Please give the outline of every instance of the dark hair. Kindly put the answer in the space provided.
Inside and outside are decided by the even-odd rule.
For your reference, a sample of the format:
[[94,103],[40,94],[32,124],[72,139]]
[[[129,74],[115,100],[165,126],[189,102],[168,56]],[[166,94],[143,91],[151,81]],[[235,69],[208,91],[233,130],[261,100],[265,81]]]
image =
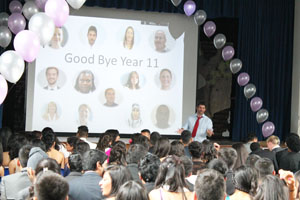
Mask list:
[[12,130],[8,127],[3,127],[0,129],[1,141],[3,149],[3,152],[8,152],[9,150],[9,139],[13,134]]
[[251,142],[250,149],[252,152],[255,151],[259,150],[260,148],[260,144],[257,142],[253,142],[252,144]]
[[11,160],[12,160],[18,157],[19,149],[20,151],[21,147],[27,144],[27,142],[26,138],[24,134],[20,134],[19,133],[12,135],[9,139],[8,145],[9,147],[9,155]]
[[[140,88],[139,83],[139,74],[135,71],[131,71],[129,75],[126,83],[125,86],[131,89],[133,89],[133,84],[131,82],[131,78],[133,74],[136,74],[138,77],[138,81],[136,85],[135,84],[136,89],[139,89]],[[150,132],[149,133],[150,135]]]
[[293,136],[289,136],[286,140],[286,143],[289,149],[294,152],[299,152],[300,150],[300,141],[299,137],[295,136],[291,135]]
[[42,140],[46,146],[46,152],[49,151],[52,146],[55,142],[55,137],[54,132],[50,133],[52,132],[45,132],[43,135]]
[[82,158],[80,154],[71,154],[69,157],[68,162],[69,160],[70,171],[73,172],[73,171],[76,172],[82,172]]
[[218,152],[218,158],[222,159],[227,165],[228,169],[232,169],[236,162],[237,158],[237,154],[236,150],[230,147],[231,148],[221,148]]
[[90,148],[89,144],[81,140],[79,140],[76,144],[73,150],[74,153],[77,153],[81,155],[82,157],[84,153],[90,150]]
[[234,173],[233,175],[234,183],[235,188],[239,190],[249,194],[252,196],[254,196],[256,192],[257,186],[257,178],[258,176],[256,170],[249,167],[242,166],[238,168],[237,168]]
[[65,200],[68,194],[69,190],[69,185],[67,181],[61,176],[57,174],[50,171],[45,171],[47,172],[41,173],[37,176],[37,179],[34,188],[37,199],[44,200],[54,200],[52,199],[59,200]]
[[84,153],[82,161],[82,167],[84,171],[93,170],[93,171],[95,170],[97,166],[97,162],[101,162],[100,163],[102,166],[103,164],[107,158],[107,155],[103,152],[99,150],[92,149]]
[[236,150],[237,154],[237,159],[233,169],[237,169],[239,167],[244,165],[249,154],[244,144],[242,143],[235,143],[237,144],[233,144],[232,147],[233,148]]
[[67,138],[67,142],[72,148],[73,146],[73,150],[74,149],[77,143],[77,141],[78,143],[80,139],[79,138],[75,136],[72,136]]
[[77,132],[78,136],[81,137],[88,137],[88,133],[89,131],[87,126],[81,125],[83,126],[79,126]]
[[40,139],[33,139],[30,143],[32,147],[40,147],[45,153],[46,151],[46,146],[44,142]]
[[221,173],[223,176],[225,178],[227,174],[228,170],[228,168],[225,162],[221,159],[214,159],[210,161],[207,166],[209,169],[213,169]]
[[147,191],[142,183],[136,181],[130,180],[125,183],[120,187],[116,197],[116,200],[149,200],[149,198],[147,192]]
[[150,134],[150,130],[148,129],[145,129],[141,130],[141,134],[143,132],[146,132]]
[[158,132],[152,132],[150,136],[150,142],[154,147],[155,144],[161,136]]
[[142,158],[147,154],[148,150],[143,146],[139,144],[132,144],[134,145],[130,145],[130,146],[127,153],[126,158],[127,163],[129,164],[133,163],[135,164],[139,164],[141,158]]
[[257,137],[255,133],[248,133],[247,136],[247,142],[252,141],[255,139],[257,139]]
[[204,140],[202,143],[201,153],[202,159],[203,160],[207,163],[211,160],[217,157],[217,152],[215,148],[213,143],[212,142],[208,140]]
[[288,188],[284,183],[284,182],[277,177],[273,175],[266,175],[262,180],[262,181],[257,190],[257,194],[255,195],[254,200],[288,200],[289,198],[289,192]]
[[161,137],[155,145],[154,148],[154,154],[158,156],[159,158],[163,158],[163,157],[167,156],[170,150],[170,146],[169,139],[166,137]]
[[[159,170],[158,175],[155,182],[155,188],[159,188],[163,186],[164,185],[170,185],[168,190],[169,192],[185,191],[182,189],[187,188],[191,191],[193,191],[192,190],[185,180],[185,175],[184,168],[183,164],[177,156],[173,155],[174,156],[169,156],[165,158],[163,162],[161,164]],[[185,195],[184,192],[182,193],[184,199]]]
[[44,171],[44,169],[50,170],[58,174],[59,174],[61,173],[61,169],[59,165],[56,160],[55,160],[51,158],[47,158],[40,160],[37,164],[35,171],[35,174],[38,175],[39,173]]
[[119,132],[117,129],[109,129],[104,132],[108,134],[112,137],[112,145],[113,145],[115,141],[116,143],[116,139],[119,135],[120,137]]
[[160,164],[160,160],[159,159],[156,155],[149,153],[145,156],[145,157],[141,159],[139,165],[138,164],[140,174],[141,174],[142,179],[146,182],[154,182],[157,176]]
[[185,156],[181,156],[180,159],[180,160],[183,164],[185,173],[185,177],[187,177],[192,173],[193,167],[193,163],[191,159],[189,157]]
[[224,199],[224,195],[226,191],[225,187],[226,185],[224,179],[224,177],[217,171],[213,169],[204,169],[200,171],[199,170],[195,184],[195,191],[198,200],[222,200]]
[[181,136],[180,136],[183,143],[184,144],[189,144],[190,141],[192,137],[192,133],[188,130],[184,130],[181,134]]
[[[90,91],[94,91],[96,89],[94,81],[94,73],[93,75],[92,71],[88,70],[84,70],[80,72],[77,77],[75,87],[76,90],[82,93],[89,93]],[[92,79],[92,86],[89,91],[85,92],[81,91],[79,86],[79,82],[81,75],[91,75]]]
[[192,158],[201,158],[202,146],[202,144],[201,143],[197,141],[194,141],[190,143],[188,147],[189,150],[192,156]]
[[136,138],[135,142],[131,144],[139,144],[145,147],[147,150],[148,152],[150,145],[150,140],[146,136],[139,134]]
[[169,155],[176,155],[176,156],[180,157],[184,155],[185,155],[184,150],[184,146],[182,142],[178,141],[172,141],[171,144],[170,148]]
[[257,162],[257,159],[258,161],[261,157],[255,154],[250,154],[247,158],[245,164],[245,166],[253,168],[255,167],[255,163]]
[[29,154],[32,147],[31,145],[24,145],[20,150],[18,155],[20,163],[23,168],[27,167],[27,163],[29,158]]
[[111,190],[109,195],[107,196],[115,196],[119,190],[119,189],[121,186],[121,185],[130,180],[133,180],[130,172],[125,166],[119,165],[110,165],[105,169],[105,173],[107,173],[110,175],[111,181]]
[[119,144],[120,145],[114,145],[111,150],[110,152],[109,163],[110,164],[124,165],[124,167],[127,163],[126,162],[126,146],[124,149],[124,146]]
[[97,144],[97,148],[98,150],[105,151],[105,149],[111,146],[113,142],[113,139],[111,135],[107,133],[103,133],[99,138],[99,140]]
[[42,135],[42,132],[40,131],[35,130],[35,131],[30,132],[26,133],[26,137],[29,142],[33,141],[31,140],[41,139]]
[[262,178],[269,174],[272,175],[274,171],[274,166],[272,161],[268,158],[260,158],[260,160],[259,158],[255,164],[255,168],[257,171],[260,179],[261,178]]

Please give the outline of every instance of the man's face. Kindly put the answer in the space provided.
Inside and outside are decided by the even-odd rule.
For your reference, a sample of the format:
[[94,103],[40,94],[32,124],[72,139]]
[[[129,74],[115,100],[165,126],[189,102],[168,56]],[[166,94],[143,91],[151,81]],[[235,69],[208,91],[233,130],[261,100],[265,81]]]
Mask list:
[[94,45],[95,42],[97,37],[97,33],[94,31],[89,31],[87,37],[88,37],[88,41],[91,46]]
[[197,114],[199,115],[203,115],[205,113],[206,109],[205,105],[199,105],[197,108]]
[[81,106],[79,110],[79,115],[80,119],[86,119],[84,120],[88,119],[89,115],[89,111],[87,107],[85,106]]
[[156,32],[154,40],[154,44],[155,44],[156,51],[160,51],[160,52],[165,50],[166,40],[165,33],[161,31],[157,31],[159,32]]
[[161,85],[162,89],[169,89],[169,88],[171,84],[172,79],[171,74],[167,71],[163,71],[160,76]]
[[93,84],[93,78],[91,74],[88,74],[85,73],[81,74],[78,81],[79,81],[78,84],[79,89],[82,93],[86,93],[90,92],[91,89]]
[[167,106],[161,106],[159,107],[158,107],[156,115],[157,122],[160,123],[168,123],[169,119],[170,112]]
[[48,69],[46,73],[46,77],[49,85],[54,85],[56,82],[58,78],[58,73],[56,69]]
[[108,89],[105,95],[107,102],[107,103],[112,104],[114,103],[115,99],[115,94],[114,90],[110,89],[109,91]]

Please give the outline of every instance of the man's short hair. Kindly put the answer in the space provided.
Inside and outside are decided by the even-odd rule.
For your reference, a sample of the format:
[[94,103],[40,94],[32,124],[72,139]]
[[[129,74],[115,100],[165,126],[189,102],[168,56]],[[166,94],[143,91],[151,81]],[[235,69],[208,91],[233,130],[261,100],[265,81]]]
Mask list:
[[88,135],[88,131],[89,133],[88,127],[83,125],[84,126],[80,126],[79,125],[78,130],[77,132],[79,137],[87,137]]
[[255,139],[257,139],[257,137],[255,133],[248,133],[247,136],[247,142],[252,141]]
[[218,171],[211,169],[205,169],[200,171],[199,170],[195,184],[195,191],[198,200],[222,200],[224,199],[225,191],[225,183],[224,178]]
[[185,156],[181,156],[180,159],[180,160],[183,164],[185,173],[185,177],[187,177],[192,173],[193,167],[193,163],[191,159],[189,157]]
[[245,164],[247,167],[254,168],[256,163],[261,157],[255,154],[250,154],[247,158]]
[[29,154],[32,147],[31,145],[26,145],[22,147],[19,151],[19,159],[20,163],[23,168],[27,167],[27,163],[29,158]]
[[260,158],[260,160],[259,158],[255,164],[255,168],[257,171],[259,175],[259,178],[262,178],[266,176],[267,175],[272,175],[272,174],[274,171],[274,166],[272,161],[268,158]]
[[97,36],[97,28],[94,26],[90,26],[88,29],[88,34],[90,31],[94,31],[96,34]]
[[141,130],[141,134],[143,132],[146,132],[150,134],[150,130],[148,129],[145,129]]
[[202,105],[206,106],[205,102],[201,101],[197,103],[196,106],[196,107],[200,107],[198,106]]
[[189,144],[188,148],[193,158],[200,158],[201,156],[202,145],[201,143],[197,141],[193,141],[193,142]]
[[40,173],[38,174],[36,182],[34,188],[35,192],[34,193],[38,200],[65,200],[68,194],[69,190],[69,185],[68,183],[62,176],[55,173],[51,171],[45,171],[47,172]]
[[145,156],[145,157],[140,160],[139,167],[139,171],[143,180],[146,182],[155,182],[156,178],[157,177],[160,165],[160,160],[156,155],[149,153]]
[[233,148],[229,147],[231,148],[221,148],[219,152],[218,150],[218,157],[224,161],[227,165],[228,169],[233,169],[234,166],[236,162],[237,158],[237,151]]
[[148,150],[149,149],[147,149],[143,146],[139,144],[134,144],[129,147],[126,157],[126,160],[128,164],[133,164],[131,163],[137,164],[139,163],[141,158],[142,158],[147,154]]
[[80,154],[72,154],[70,155],[68,160],[69,160],[70,171],[73,172],[82,172],[82,158]]
[[293,136],[289,136],[286,140],[286,143],[289,149],[294,152],[299,152],[300,150],[300,141],[299,137],[292,135]]
[[59,72],[59,71],[57,67],[51,66],[49,67],[47,67],[46,70],[46,76],[48,72],[48,71],[52,69],[56,70],[58,76]]
[[89,144],[81,140],[79,140],[74,147],[73,152],[76,153],[80,154],[81,156],[85,155],[83,154],[91,149],[90,148]]
[[221,173],[223,176],[225,178],[227,174],[228,170],[227,164],[221,159],[216,159],[216,158],[212,160],[208,163],[208,168],[211,169],[213,169]]
[[97,150],[93,149],[88,151],[83,155],[83,159],[82,166],[84,171],[93,170],[93,171],[96,170],[97,164],[99,161],[102,166],[103,164],[107,158],[107,155],[103,152],[99,150]]
[[180,136],[183,143],[184,144],[189,144],[190,141],[192,137],[192,133],[188,130],[184,130],[181,134],[181,136]]
[[260,144],[257,142],[253,142],[250,146],[250,148],[252,152],[257,150],[260,149]]
[[80,139],[79,138],[75,136],[72,136],[67,138],[67,142],[71,147],[75,148],[76,144],[77,143],[78,143]]
[[268,138],[266,141],[267,143],[270,142],[275,145],[280,145],[280,141],[279,137],[278,137],[274,135],[273,135],[269,137]]
[[177,140],[173,141],[172,140],[170,148],[169,155],[175,155],[179,157],[183,156],[184,154],[185,156],[184,147],[184,146],[182,142]]

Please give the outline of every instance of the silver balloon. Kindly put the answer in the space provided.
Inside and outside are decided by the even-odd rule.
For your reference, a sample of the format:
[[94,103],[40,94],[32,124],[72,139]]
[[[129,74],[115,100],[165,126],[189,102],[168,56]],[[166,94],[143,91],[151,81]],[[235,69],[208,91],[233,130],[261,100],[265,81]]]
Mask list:
[[5,48],[10,44],[12,37],[11,31],[9,30],[7,26],[0,26],[0,46],[4,48]]
[[33,1],[29,1],[25,3],[22,9],[23,14],[25,17],[25,18],[29,20],[33,15],[39,12],[38,8],[34,2]]
[[8,26],[8,19],[9,15],[7,13],[3,12],[1,12],[0,15],[0,26]]
[[268,119],[269,115],[268,111],[266,109],[262,109],[258,111],[256,115],[256,119],[258,123],[262,123]]
[[223,34],[217,34],[214,38],[213,42],[216,49],[221,49],[226,43],[226,36]]
[[230,63],[230,69],[233,74],[235,74],[241,70],[242,66],[242,61],[240,59],[236,58],[237,59],[233,59]]
[[43,46],[47,45],[51,40],[53,36],[55,30],[55,26],[54,22],[49,16],[44,13],[43,13],[40,12],[34,15],[33,15],[29,22],[29,29],[37,34],[40,40],[40,44]]
[[256,92],[256,88],[254,84],[249,84],[245,86],[244,89],[244,94],[247,99],[249,99],[254,96]]
[[171,0],[173,4],[173,5],[177,7],[181,2],[181,0]]
[[198,10],[194,15],[194,19],[195,23],[199,26],[203,24],[206,20],[207,16],[206,12],[203,10]]
[[67,1],[72,8],[77,9],[81,8],[85,2],[87,0],[67,0]]
[[16,52],[11,50],[3,53],[0,57],[0,73],[4,76],[6,80],[12,83],[16,83],[21,77],[24,71],[24,61],[20,55]]

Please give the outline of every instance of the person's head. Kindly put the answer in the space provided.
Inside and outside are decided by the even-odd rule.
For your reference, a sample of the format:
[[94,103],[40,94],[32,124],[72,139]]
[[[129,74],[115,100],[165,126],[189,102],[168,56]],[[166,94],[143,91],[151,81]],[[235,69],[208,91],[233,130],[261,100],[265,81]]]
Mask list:
[[48,150],[49,152],[51,148],[54,147],[55,143],[56,136],[55,136],[54,132],[45,132],[43,135],[42,140],[46,146],[46,153]]
[[164,90],[169,90],[171,86],[172,80],[172,72],[168,69],[162,69],[160,73],[160,77],[159,77],[161,85],[161,89]]
[[57,112],[57,106],[55,102],[52,101],[48,103],[47,108],[47,114],[56,114]]
[[201,157],[202,155],[202,160],[207,163],[211,160],[217,157],[217,152],[214,146],[213,142],[212,142],[208,140],[205,140],[202,142],[201,155],[202,153]]
[[93,171],[97,172],[100,176],[102,176],[104,168],[103,169],[103,164],[104,164],[107,158],[107,155],[103,152],[98,150],[92,149],[83,154],[82,165],[83,171]]
[[168,191],[171,192],[176,192],[179,190],[183,191],[183,187],[190,189],[185,180],[185,174],[184,167],[182,163],[179,158],[179,157],[172,155],[174,156],[169,156],[164,159],[160,166],[159,170],[158,175],[155,182],[155,188],[159,188],[163,186],[164,185],[168,185],[169,187]]
[[82,157],[88,150],[89,152],[90,148],[89,144],[81,140],[80,140],[75,144],[73,152],[76,153],[80,154]]
[[8,150],[8,143],[9,139],[13,134],[12,130],[8,127],[2,127],[0,130],[1,141],[3,148],[3,152],[7,152]]
[[79,92],[86,94],[92,92],[96,89],[94,82],[94,74],[89,70],[84,70],[82,71],[81,71],[76,80],[75,89]]
[[154,154],[158,156],[160,158],[162,158],[168,155],[169,152],[171,147],[169,141],[170,140],[166,137],[161,137],[157,142],[154,147]]
[[51,158],[45,158],[41,160],[37,163],[37,165],[35,169],[35,174],[37,175],[41,172],[42,172],[46,169],[50,170],[58,174],[60,174],[61,173],[59,163],[58,165],[57,161]]
[[233,144],[232,147],[233,148],[236,150],[237,154],[237,159],[233,169],[237,169],[239,167],[244,165],[248,156],[249,153],[248,152],[244,144],[242,143],[235,143],[237,144]]
[[236,162],[237,158],[237,153],[235,149],[231,148],[221,148],[218,152],[218,158],[223,160],[227,165],[228,169],[232,169]]
[[49,85],[52,86],[50,85],[55,85],[58,79],[59,73],[59,71],[56,67],[52,66],[50,68],[49,66],[46,70],[46,78]]
[[144,129],[142,130],[141,131],[141,135],[145,136],[146,137],[150,140],[151,140],[150,131],[149,129]]
[[116,196],[116,200],[149,200],[148,194],[146,189],[142,183],[135,181],[132,180],[128,181],[121,186]]
[[120,135],[118,130],[116,129],[109,129],[105,131],[105,133],[110,135],[112,139],[112,144],[113,144],[118,141],[120,140]]
[[189,130],[185,130],[181,133],[181,137],[180,135],[181,140],[185,147],[186,146],[187,146],[193,141],[192,134]]
[[258,139],[255,133],[248,133],[247,136],[247,142],[258,142]]
[[191,155],[193,159],[200,159],[201,157],[202,148],[202,144],[201,143],[197,141],[194,141],[190,143],[188,147]]
[[61,48],[61,43],[63,39],[63,33],[61,28],[57,27],[56,27],[50,43],[50,45],[51,47],[56,49]]
[[83,126],[87,125],[88,122],[87,121],[89,120],[91,111],[90,107],[86,104],[81,104],[78,109],[79,119],[80,126],[81,125]]
[[154,40],[155,50],[159,52],[164,52],[166,47],[166,36],[164,32],[165,31],[159,30],[157,31],[156,32],[154,38]]
[[27,144],[27,140],[24,134],[18,133],[11,135],[8,142],[9,156],[11,160],[18,157],[19,150],[26,144]]
[[141,134],[136,134],[134,138],[133,140],[132,138],[132,143],[130,144],[139,144],[146,148],[148,152],[150,146],[150,142],[148,138],[145,136]]
[[175,155],[179,157],[183,156],[184,154],[184,146],[182,142],[178,141],[174,140],[176,141],[172,141],[171,143],[170,152],[169,150],[169,155]]
[[66,149],[68,152],[73,152],[75,147],[76,143],[79,142],[80,139],[79,138],[75,136],[72,136],[67,138]]
[[101,188],[103,196],[108,197],[114,197],[116,196],[119,189],[124,183],[130,180],[132,180],[132,177],[129,171],[125,166],[119,165],[111,165],[106,168],[102,179],[99,184]]
[[157,176],[160,164],[160,160],[156,155],[149,153],[141,159],[138,165],[139,168],[139,172],[144,182],[155,182],[155,180]]
[[129,164],[133,163],[135,164],[139,164],[141,158],[142,158],[148,153],[148,149],[147,149],[143,146],[139,144],[132,144],[134,145],[130,145],[130,146],[127,153],[126,158],[127,163]]
[[126,146],[121,145],[117,144],[119,145],[115,145],[111,148],[109,160],[109,164],[124,165],[124,166],[127,165],[126,160]]
[[256,193],[256,191],[258,183],[258,177],[257,172],[255,169],[248,167],[242,166],[238,168],[234,171],[233,179],[234,177],[234,185],[236,189],[249,194],[249,195],[254,196]]
[[150,136],[150,142],[153,147],[155,144],[161,136],[158,132],[152,132]]
[[204,169],[200,171],[199,170],[195,184],[195,193],[197,197],[198,200],[223,200],[226,195],[226,185],[224,179],[224,177],[217,171],[213,169]]
[[35,185],[34,186],[34,192],[35,198],[33,199],[42,200],[64,200],[68,199],[69,185],[67,181],[61,176],[53,172],[48,170],[48,171],[41,173],[38,174]]
[[88,131],[89,133],[88,127],[83,125],[84,126],[79,126],[77,131],[77,135],[79,138],[82,137],[88,137]]
[[82,170],[82,158],[80,154],[78,154],[74,153],[76,154],[71,154],[68,158],[69,165],[70,167],[70,171],[73,172],[82,172],[83,168]]
[[133,27],[129,26],[129,28],[128,26],[125,32],[124,39],[124,44],[123,42],[124,48],[132,49],[132,48],[134,44],[134,31]]
[[163,105],[158,106],[157,110],[156,111],[156,118],[157,124],[156,124],[158,128],[165,129],[169,127],[169,126],[170,111],[167,105],[161,104]]
[[99,140],[97,144],[97,149],[103,151],[107,150],[105,149],[111,147],[112,143],[113,143],[112,138],[109,134],[105,133],[103,133],[99,138]]
[[185,173],[185,177],[190,177],[188,176],[192,175],[193,163],[191,159],[189,157],[185,156],[181,156],[180,159],[183,164]]
[[255,154],[250,154],[247,158],[245,164],[245,166],[249,167],[254,168],[256,163],[261,157]]
[[265,200],[269,199],[272,200],[288,200],[289,198],[289,192],[288,188],[284,183],[284,182],[277,177],[272,175],[266,175],[262,180],[262,181],[257,190],[257,192],[254,198],[256,200]]
[[257,151],[261,149],[260,146],[261,145],[257,142],[252,142],[250,146],[250,149],[252,152]]
[[260,179],[264,178],[267,175],[273,175],[271,174],[275,175],[276,172],[274,170],[274,166],[272,161],[268,158],[260,158],[260,160],[259,158],[255,164],[255,168],[257,171]]
[[18,153],[19,159],[19,161],[22,168],[23,168],[27,167],[27,163],[29,158],[29,154],[32,147],[31,145],[27,145],[23,146],[19,151],[19,155]]
[[300,150],[300,141],[299,137],[292,135],[293,136],[289,136],[286,140],[286,143],[289,150],[293,152],[299,152]]
[[216,158],[212,160],[208,163],[207,167],[210,169],[213,169],[221,173],[223,176],[225,178],[227,174],[228,170],[227,164],[221,159],[216,159]]
[[280,145],[280,141],[279,137],[278,137],[274,135],[271,136],[267,138],[269,139],[266,140],[268,149],[269,149],[271,152],[273,148]]
[[197,116],[198,115],[202,116],[205,112],[206,111],[206,107],[204,103],[202,102],[198,104],[196,108],[197,112]]
[[139,89],[139,76],[137,72],[135,71],[133,71],[129,74],[128,79],[126,85],[128,88],[133,89]]
[[139,104],[135,104],[137,103],[133,104],[132,104],[131,119],[134,120],[139,120],[140,118],[140,108]]
[[109,88],[105,90],[105,94],[106,102],[108,105],[113,105],[115,102],[115,90],[113,88]]
[[95,26],[90,26],[87,33],[87,37],[88,39],[89,45],[93,46],[97,38],[97,30]]

